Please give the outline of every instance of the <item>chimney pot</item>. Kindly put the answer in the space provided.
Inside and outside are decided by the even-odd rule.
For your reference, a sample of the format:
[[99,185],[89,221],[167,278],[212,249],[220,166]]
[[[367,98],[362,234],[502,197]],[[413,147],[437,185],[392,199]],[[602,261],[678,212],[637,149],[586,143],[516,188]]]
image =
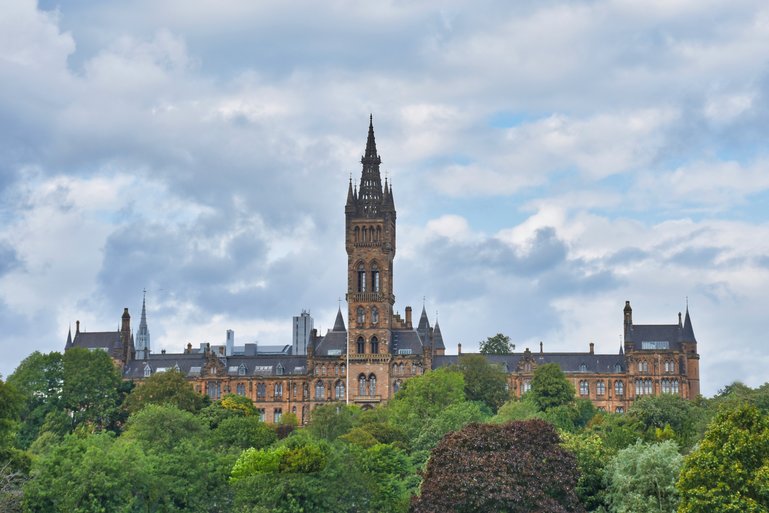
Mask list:
[[462,344],[460,343],[458,343],[458,355],[461,355],[462,353]]
[[77,335],[80,331],[80,322],[78,319],[76,322],[76,333]]
[[544,342],[540,341],[540,352],[542,355],[543,351],[543,343]]
[[412,307],[408,305],[405,309],[406,325],[407,328],[412,328]]

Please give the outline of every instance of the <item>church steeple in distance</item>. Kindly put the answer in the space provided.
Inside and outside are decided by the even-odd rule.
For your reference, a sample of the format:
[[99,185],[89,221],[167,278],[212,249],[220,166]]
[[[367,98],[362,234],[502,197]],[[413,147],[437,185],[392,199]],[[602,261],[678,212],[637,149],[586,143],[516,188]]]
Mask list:
[[150,347],[150,334],[148,328],[146,316],[146,289],[144,292],[141,315],[139,330],[137,334],[136,353],[136,360],[145,360],[149,355],[151,350]]

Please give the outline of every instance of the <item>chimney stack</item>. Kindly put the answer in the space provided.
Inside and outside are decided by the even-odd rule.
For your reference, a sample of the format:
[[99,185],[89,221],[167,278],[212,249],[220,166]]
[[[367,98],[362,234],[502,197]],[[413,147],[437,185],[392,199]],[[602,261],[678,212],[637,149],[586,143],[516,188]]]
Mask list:
[[78,319],[76,322],[76,333],[77,335],[80,331],[80,322]]
[[460,343],[458,343],[458,355],[461,355],[462,353],[462,344]]
[[410,306],[406,306],[405,310],[406,326],[407,328],[411,329],[413,325],[412,324],[412,307]]
[[589,345],[589,350],[590,354],[594,354],[594,344],[592,341]]
[[544,342],[540,341],[540,354],[543,354],[543,343]]

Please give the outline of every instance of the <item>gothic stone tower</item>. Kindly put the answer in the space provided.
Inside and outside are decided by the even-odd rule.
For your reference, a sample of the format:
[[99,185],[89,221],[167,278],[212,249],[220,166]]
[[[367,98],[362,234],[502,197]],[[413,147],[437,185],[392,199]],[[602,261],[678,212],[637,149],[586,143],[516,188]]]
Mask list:
[[[346,223],[346,249],[348,256],[348,287],[346,297],[348,304],[348,349],[350,357],[350,396],[377,398],[387,397],[388,378],[388,363],[391,357],[390,345],[392,341],[394,295],[393,290],[393,261],[396,249],[396,215],[392,191],[386,179],[383,186],[380,174],[380,157],[377,153],[372,118],[370,118],[365,154],[361,157],[362,172],[359,186],[354,187],[351,178],[345,207]],[[361,378],[365,378],[366,394],[360,393],[363,389]]]

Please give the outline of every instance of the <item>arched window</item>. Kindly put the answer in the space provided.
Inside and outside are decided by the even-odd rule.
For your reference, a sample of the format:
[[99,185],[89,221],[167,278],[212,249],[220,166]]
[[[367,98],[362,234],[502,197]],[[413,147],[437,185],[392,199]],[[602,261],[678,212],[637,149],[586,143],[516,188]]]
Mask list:
[[643,395],[643,380],[639,378],[635,380],[635,395],[638,396]]
[[396,363],[397,364],[393,364],[392,369],[392,373],[393,375],[397,375],[398,373],[398,364]]
[[366,380],[365,375],[361,374],[358,379],[359,383],[359,395],[361,396],[365,396],[366,394]]
[[358,265],[357,274],[358,281],[357,286],[357,292],[361,293],[366,291],[366,274],[364,265],[362,263]]
[[338,400],[344,399],[345,395],[345,386],[343,381],[342,380],[338,380],[335,385],[335,398]]
[[359,325],[361,325],[365,323],[365,311],[363,307],[359,305],[356,310],[356,320]]
[[340,367],[340,374],[342,375],[346,375],[346,368],[345,364],[342,364]]
[[266,398],[266,387],[265,383],[258,383],[257,386],[257,399],[262,399],[262,400]]
[[274,395],[275,399],[282,399],[283,391],[283,384],[281,383],[276,383],[274,386]]
[[338,365],[334,365],[334,374],[335,376],[339,376],[339,367]]
[[373,397],[374,396],[376,395],[376,376],[372,373],[369,377],[369,395]]
[[676,378],[675,380],[672,380],[672,393],[678,395],[679,393],[679,382]]
[[587,380],[580,380],[579,384],[580,390],[580,395],[583,396],[588,396],[589,394],[589,384]]
[[404,375],[405,373],[405,367],[403,363],[399,364],[399,373],[400,375]]
[[368,231],[367,227],[364,226],[362,229],[362,240],[363,242],[367,242],[368,240]]
[[372,275],[372,292],[380,292],[380,273],[375,262],[372,266],[371,277]]
[[321,375],[324,376],[326,375],[326,367],[324,364],[321,368]]
[[396,380],[393,384],[393,392],[395,395],[399,391],[401,386],[401,382],[400,380]]
[[614,372],[617,373],[621,373],[622,371],[622,366],[618,363],[616,364],[615,365]]
[[356,243],[360,242],[360,238],[359,240],[360,235],[360,231],[359,227],[356,226],[353,231],[354,233],[354,242]]
[[315,385],[315,399],[318,400],[323,400],[324,398],[325,393],[325,388],[323,382],[320,380],[318,380]]
[[596,394],[600,396],[606,395],[605,394],[605,384],[603,380],[599,380],[596,384]]
[[379,312],[377,307],[372,307],[371,316],[371,320],[372,324],[377,324],[379,321]]
[[241,376],[245,376],[246,374],[246,368],[245,364],[241,364],[238,369],[238,375]]
[[150,366],[149,365],[145,365],[144,368],[144,377],[150,377],[152,371]]
[[376,229],[376,238],[377,242],[381,240],[381,227],[378,226]]
[[624,408],[620,406],[619,406],[615,408],[615,412],[619,414],[625,413],[624,412]]
[[357,340],[357,353],[362,355],[365,351],[365,342],[363,338],[359,337]]
[[581,363],[579,367],[579,371],[582,372],[587,372],[587,368],[586,364],[582,363]]
[[615,396],[621,397],[624,396],[624,384],[623,382],[618,380],[619,381],[615,381],[614,386]]
[[376,336],[371,337],[371,353],[374,354],[378,354],[378,340]]
[[644,386],[645,392],[648,396],[653,394],[653,383],[651,379],[647,379],[645,380],[644,381]]
[[530,391],[531,389],[531,381],[527,379],[523,381],[523,393],[526,393]]
[[246,395],[245,384],[242,383],[238,383],[236,386],[236,391],[237,395],[244,396]]

